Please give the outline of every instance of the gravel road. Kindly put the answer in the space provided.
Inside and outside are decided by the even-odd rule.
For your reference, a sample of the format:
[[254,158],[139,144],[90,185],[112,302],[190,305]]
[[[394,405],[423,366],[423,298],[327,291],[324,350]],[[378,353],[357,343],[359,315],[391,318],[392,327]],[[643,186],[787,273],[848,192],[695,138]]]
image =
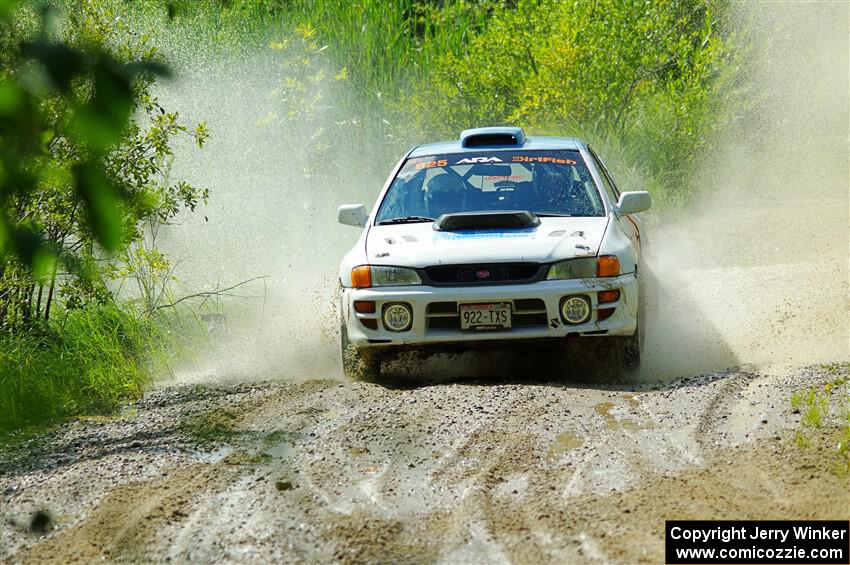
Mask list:
[[347,383],[331,380],[215,386],[172,386],[156,390],[115,417],[78,420],[7,449],[0,465],[0,560],[15,562],[167,561],[314,562],[662,562],[665,517],[717,519],[848,518],[849,482],[833,474],[829,438],[802,449],[793,442],[801,415],[792,411],[788,400],[793,392],[833,381],[835,373],[817,366],[787,366],[711,373],[667,383],[544,383],[531,378],[458,380],[414,386]]

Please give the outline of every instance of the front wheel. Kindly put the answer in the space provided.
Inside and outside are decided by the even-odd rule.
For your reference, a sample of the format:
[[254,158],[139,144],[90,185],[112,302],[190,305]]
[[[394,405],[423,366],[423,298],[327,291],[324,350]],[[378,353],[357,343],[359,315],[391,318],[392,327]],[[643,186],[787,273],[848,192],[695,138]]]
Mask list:
[[349,379],[368,382],[376,382],[381,377],[381,358],[376,352],[367,350],[358,349],[351,345],[348,339],[347,328],[343,322],[340,329],[341,357],[344,376]]
[[637,324],[636,332],[632,336],[628,338],[624,346],[624,363],[626,368],[631,369],[637,369],[641,361],[641,354],[644,348],[646,336],[647,318],[647,295],[655,291],[654,282],[651,272],[645,268],[641,268],[641,277],[639,281]]
[[[643,348],[643,331],[640,317],[638,320],[638,326],[634,334],[623,341],[623,359],[624,367],[628,369],[638,369],[641,359],[641,352]],[[616,339],[623,339],[621,338],[613,338]]]
[[627,340],[631,338],[613,337],[581,337],[567,342],[562,362],[563,373],[569,375],[575,379],[589,381],[616,379],[622,378],[625,367]]

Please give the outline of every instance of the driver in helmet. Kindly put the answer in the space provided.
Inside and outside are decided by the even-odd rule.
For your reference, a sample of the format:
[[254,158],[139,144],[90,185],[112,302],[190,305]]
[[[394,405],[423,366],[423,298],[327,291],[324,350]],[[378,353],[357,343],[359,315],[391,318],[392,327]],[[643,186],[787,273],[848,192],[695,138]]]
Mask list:
[[536,211],[563,214],[569,213],[569,200],[572,192],[572,170],[567,167],[544,163],[537,163],[532,170],[532,184],[537,193]]
[[440,173],[430,179],[427,183],[425,189],[425,200],[426,208],[430,217],[435,219],[444,214],[457,212],[462,210],[463,201],[464,181],[459,177],[455,175],[447,173]]

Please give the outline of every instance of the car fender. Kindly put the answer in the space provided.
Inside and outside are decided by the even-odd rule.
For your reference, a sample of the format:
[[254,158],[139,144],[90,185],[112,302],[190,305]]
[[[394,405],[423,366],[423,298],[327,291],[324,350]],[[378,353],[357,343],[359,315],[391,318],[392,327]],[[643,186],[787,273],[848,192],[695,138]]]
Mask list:
[[611,217],[601,243],[599,250],[599,255],[613,255],[617,256],[620,262],[620,270],[621,274],[634,273],[639,262],[639,254],[633,243],[623,231],[616,217]]
[[352,286],[351,272],[354,267],[368,263],[366,251],[366,241],[368,236],[369,224],[361,232],[361,234],[356,243],[346,254],[341,261],[339,269],[339,278],[341,286],[348,288]]
[[416,148],[414,147],[402,156],[396,164],[389,175],[373,206],[365,227],[361,231],[360,235],[356,243],[353,247],[343,258],[340,264],[339,273],[339,279],[341,286],[348,288],[352,287],[351,272],[354,267],[368,263],[368,256],[366,250],[369,230],[374,223],[379,208],[389,187],[408,157]]

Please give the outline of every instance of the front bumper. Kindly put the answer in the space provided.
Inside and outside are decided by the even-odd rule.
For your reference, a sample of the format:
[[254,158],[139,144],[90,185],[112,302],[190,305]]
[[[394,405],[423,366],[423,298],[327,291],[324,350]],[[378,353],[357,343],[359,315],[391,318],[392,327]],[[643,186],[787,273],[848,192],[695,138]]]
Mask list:
[[[564,338],[568,335],[589,336],[632,336],[637,328],[638,294],[638,278],[632,273],[612,278],[542,281],[528,284],[452,287],[412,286],[359,289],[343,288],[341,295],[341,308],[350,343],[357,348],[403,346],[407,345],[422,346],[466,343],[471,346],[478,342],[557,338]],[[461,330],[456,304],[476,302],[511,302],[513,309],[513,325],[512,329],[479,331]],[[408,331],[396,332],[385,329],[381,321],[382,305],[393,302],[410,304],[413,314],[412,325]],[[591,299],[592,315],[588,321],[577,325],[566,324],[561,317],[560,302],[564,296],[583,295]],[[599,291],[620,289],[620,298],[615,302],[599,304],[597,295]],[[375,313],[358,313],[353,306],[354,301],[375,301]],[[608,319],[599,320],[600,310],[615,309]]]

